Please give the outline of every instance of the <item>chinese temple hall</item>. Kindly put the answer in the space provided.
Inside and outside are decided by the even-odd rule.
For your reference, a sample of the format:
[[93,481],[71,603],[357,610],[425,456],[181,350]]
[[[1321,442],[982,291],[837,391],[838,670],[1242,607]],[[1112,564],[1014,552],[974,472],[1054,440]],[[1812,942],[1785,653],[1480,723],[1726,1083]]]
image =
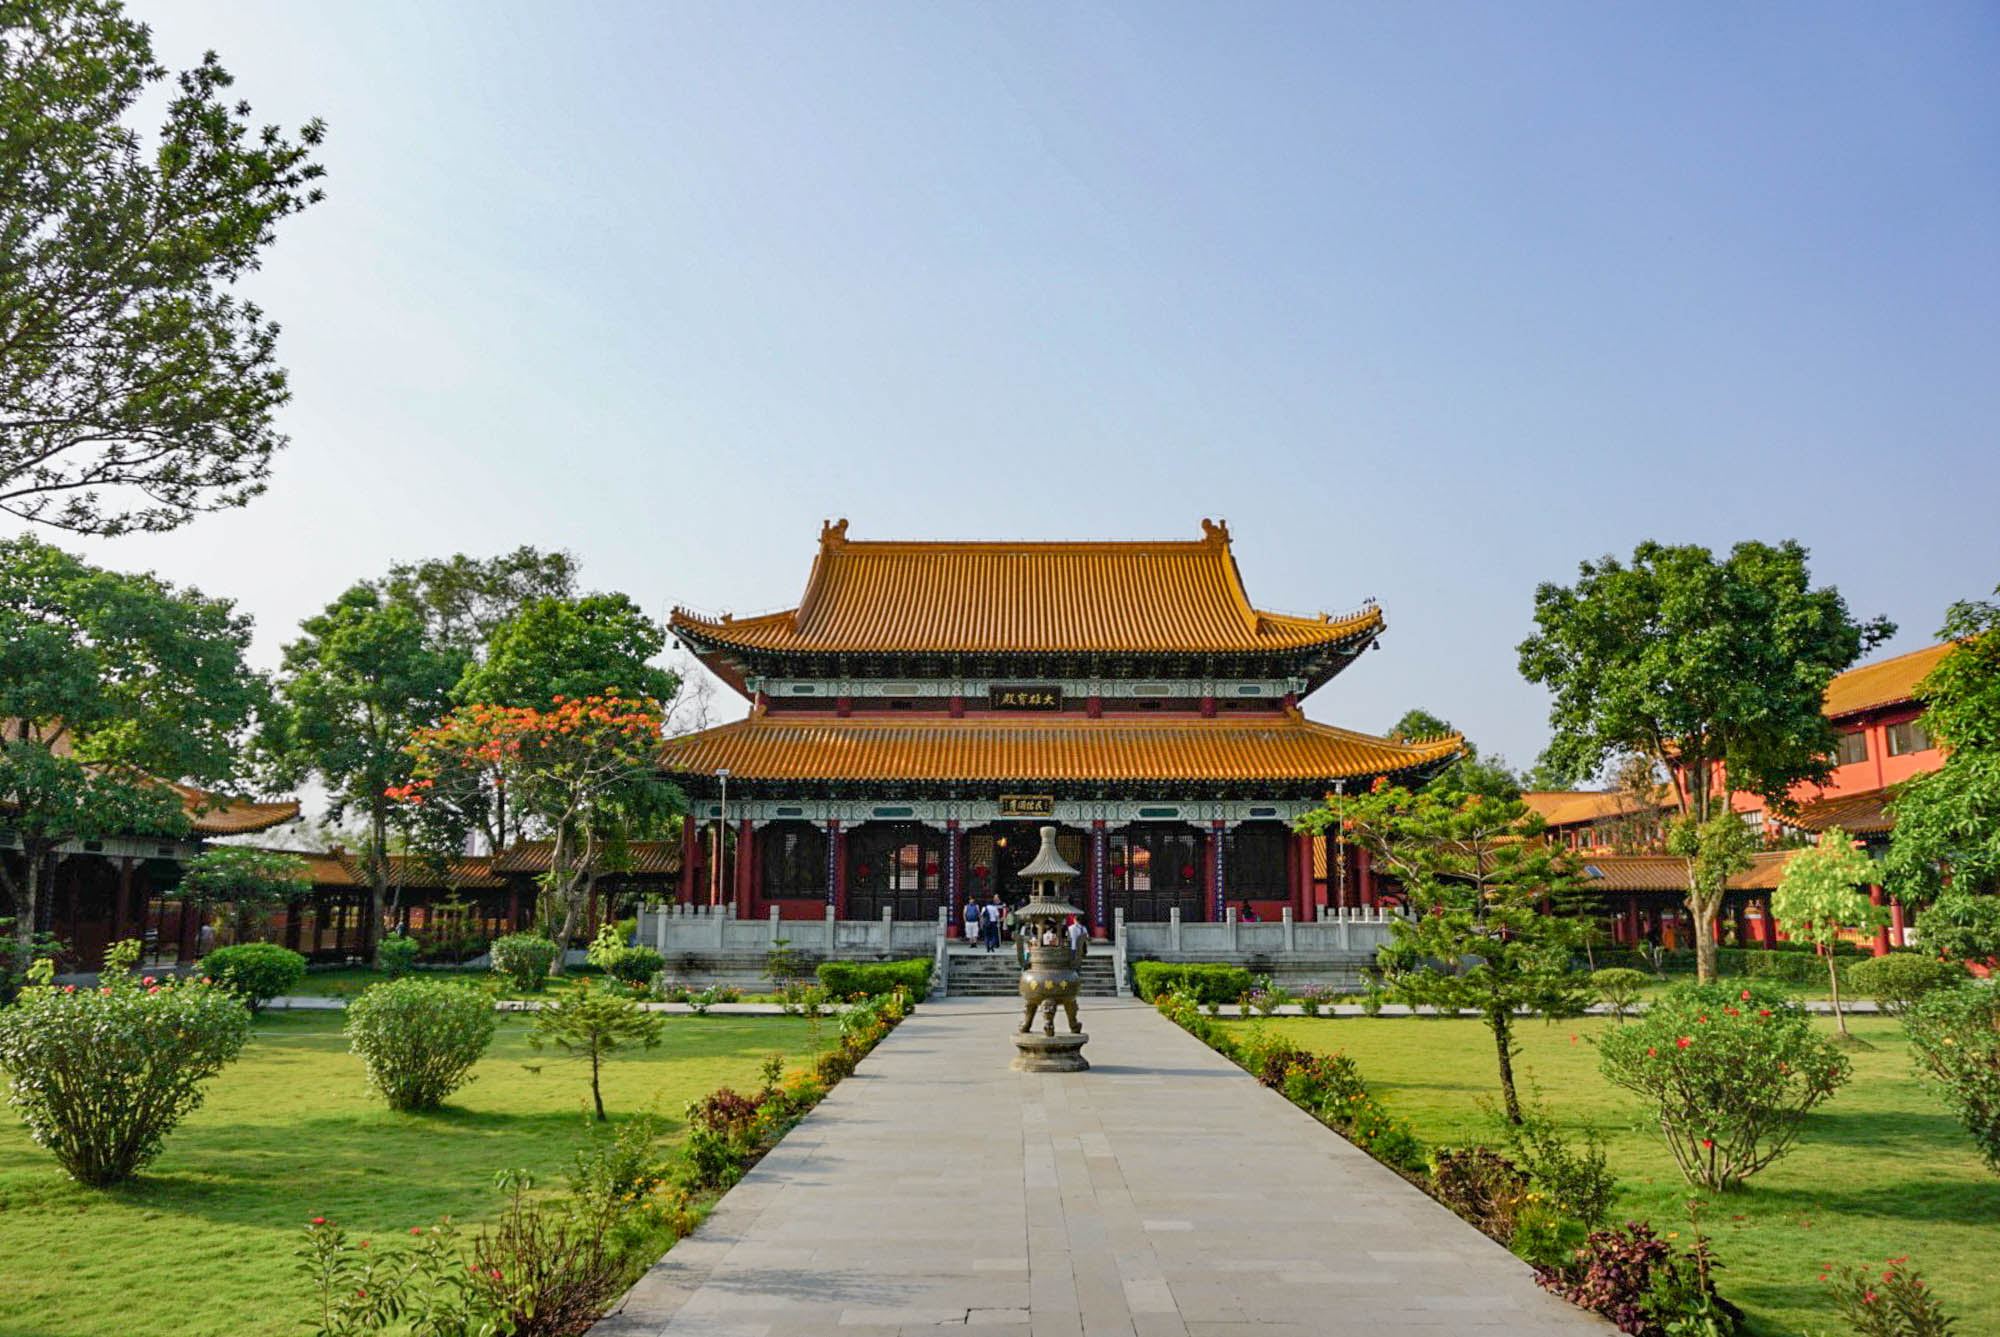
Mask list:
[[1349,850],[1315,880],[1313,842],[1290,825],[1338,787],[1354,792],[1380,776],[1418,782],[1461,752],[1456,736],[1407,744],[1307,720],[1299,705],[1377,641],[1385,627],[1380,608],[1306,618],[1261,611],[1248,600],[1224,525],[1203,520],[1201,538],[1158,542],[926,542],[850,540],[845,519],[826,526],[798,607],[751,618],[674,611],[675,637],[751,704],[748,718],[666,741],[661,767],[689,792],[680,900],[730,906],[737,918],[810,919],[936,921],[941,911],[956,935],[966,898],[1024,897],[1017,873],[1036,853],[1038,825],[1055,822],[1061,855],[1084,872],[1074,895],[1103,937],[1121,910],[1127,922],[1221,920],[1248,904],[1260,919],[1312,920],[1329,898],[1357,906],[1373,901],[1367,862]]

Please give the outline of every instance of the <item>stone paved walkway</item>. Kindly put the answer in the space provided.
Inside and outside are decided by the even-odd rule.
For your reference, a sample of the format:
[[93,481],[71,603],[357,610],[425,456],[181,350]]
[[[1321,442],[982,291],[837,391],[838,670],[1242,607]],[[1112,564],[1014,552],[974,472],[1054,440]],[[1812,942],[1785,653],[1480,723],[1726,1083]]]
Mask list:
[[1139,1002],[1106,1000],[1085,1010],[1092,1072],[1033,1076],[1008,1070],[1011,1007],[997,998],[930,1003],[902,1025],[719,1205],[712,1217],[643,1278],[592,1337],[794,1337],[874,1337],[967,1328],[1046,1337],[1319,1337],[1323,1335],[1610,1334],[1610,1326],[1539,1291],[1524,1264]]

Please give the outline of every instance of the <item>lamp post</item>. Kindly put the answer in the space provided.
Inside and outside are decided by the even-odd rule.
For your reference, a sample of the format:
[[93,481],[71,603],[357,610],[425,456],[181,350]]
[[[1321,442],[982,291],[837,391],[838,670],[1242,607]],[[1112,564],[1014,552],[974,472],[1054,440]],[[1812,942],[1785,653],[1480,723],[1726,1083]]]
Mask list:
[[730,773],[727,768],[719,768],[716,773],[720,783],[720,799],[719,814],[714,843],[711,873],[711,906],[721,905],[722,865],[726,849],[727,813],[727,780]]

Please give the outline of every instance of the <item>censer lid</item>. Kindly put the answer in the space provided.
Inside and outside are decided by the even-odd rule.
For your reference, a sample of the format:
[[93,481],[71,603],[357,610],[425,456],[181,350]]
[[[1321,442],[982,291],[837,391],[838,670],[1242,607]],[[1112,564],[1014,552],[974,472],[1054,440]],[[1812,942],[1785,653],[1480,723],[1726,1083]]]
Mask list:
[[1048,878],[1065,880],[1078,876],[1080,872],[1061,857],[1056,845],[1056,826],[1046,824],[1040,828],[1041,846],[1032,862],[1018,874],[1024,878]]

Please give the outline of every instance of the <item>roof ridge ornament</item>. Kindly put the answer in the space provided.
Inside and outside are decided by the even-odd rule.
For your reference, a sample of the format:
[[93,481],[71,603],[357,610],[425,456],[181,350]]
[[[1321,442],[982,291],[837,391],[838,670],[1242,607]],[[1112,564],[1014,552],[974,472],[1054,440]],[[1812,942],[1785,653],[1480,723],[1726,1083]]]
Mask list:
[[845,516],[835,521],[824,521],[820,541],[823,547],[846,543],[849,521]]
[[1227,545],[1230,539],[1226,520],[1213,520],[1205,516],[1201,521],[1205,541]]

